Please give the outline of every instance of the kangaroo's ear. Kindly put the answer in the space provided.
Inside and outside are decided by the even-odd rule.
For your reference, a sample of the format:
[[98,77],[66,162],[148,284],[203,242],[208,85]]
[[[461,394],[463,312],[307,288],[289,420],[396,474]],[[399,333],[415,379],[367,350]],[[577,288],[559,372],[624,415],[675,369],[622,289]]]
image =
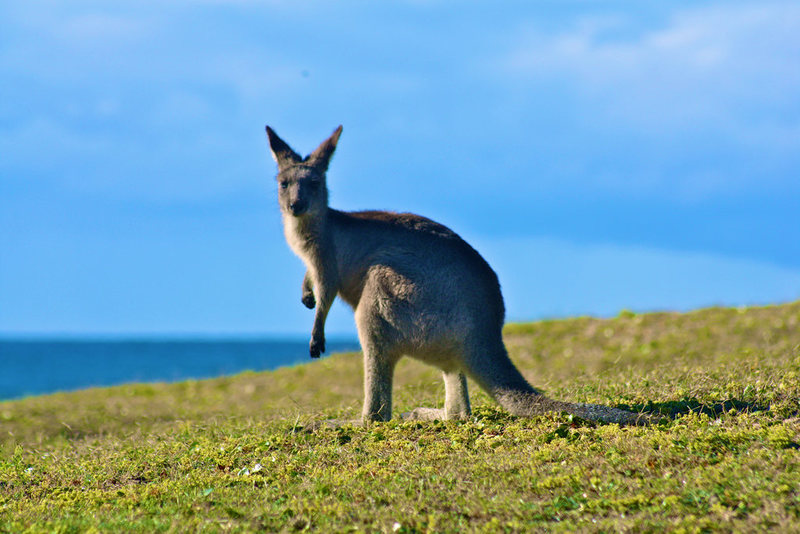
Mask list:
[[269,126],[266,126],[266,130],[272,155],[277,163],[279,168],[289,165],[298,163],[302,161],[301,157],[291,149],[288,144],[283,141]]
[[308,156],[307,161],[309,164],[324,172],[327,170],[329,163],[337,144],[339,137],[342,132],[342,126],[340,125],[327,140],[323,141],[317,149]]

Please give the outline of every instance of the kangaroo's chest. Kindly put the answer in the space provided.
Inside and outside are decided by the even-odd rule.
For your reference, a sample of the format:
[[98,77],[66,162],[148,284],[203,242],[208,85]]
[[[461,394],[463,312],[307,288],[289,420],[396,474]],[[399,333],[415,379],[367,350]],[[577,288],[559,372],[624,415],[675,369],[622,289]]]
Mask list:
[[284,217],[284,233],[287,243],[295,254],[302,259],[305,264],[310,268],[318,264],[319,254],[321,246],[321,231],[315,228],[311,228],[302,224],[294,217]]

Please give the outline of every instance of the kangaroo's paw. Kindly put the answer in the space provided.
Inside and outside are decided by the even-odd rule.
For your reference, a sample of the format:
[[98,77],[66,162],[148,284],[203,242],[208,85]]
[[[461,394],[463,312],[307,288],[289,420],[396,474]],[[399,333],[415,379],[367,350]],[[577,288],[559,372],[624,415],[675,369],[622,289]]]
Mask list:
[[411,421],[421,421],[444,420],[446,419],[445,409],[439,409],[422,407],[418,407],[408,412],[402,413],[401,416],[404,420]]
[[316,304],[315,298],[313,293],[309,291],[309,292],[303,294],[301,300],[302,304],[309,309],[315,308]]
[[322,338],[312,338],[309,347],[309,353],[312,358],[319,358],[320,354],[325,352],[325,341],[324,337]]

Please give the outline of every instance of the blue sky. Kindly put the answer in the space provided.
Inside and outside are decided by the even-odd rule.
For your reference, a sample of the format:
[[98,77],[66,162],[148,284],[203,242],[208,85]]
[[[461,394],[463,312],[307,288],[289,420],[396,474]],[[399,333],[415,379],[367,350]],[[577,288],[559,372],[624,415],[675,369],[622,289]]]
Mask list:
[[[0,2],[0,333],[11,334],[306,334],[313,317],[299,302],[303,266],[282,240],[273,166],[263,127],[269,124],[299,152],[308,153],[340,123],[345,129],[329,172],[332,205],[342,209],[386,209],[421,213],[452,227],[481,251],[499,274],[511,321],[581,314],[610,315],[624,308],[642,311],[781,302],[800,298],[800,6],[795,2],[291,2],[209,1],[191,2]],[[351,313],[338,304],[329,320],[328,334],[353,334]]]

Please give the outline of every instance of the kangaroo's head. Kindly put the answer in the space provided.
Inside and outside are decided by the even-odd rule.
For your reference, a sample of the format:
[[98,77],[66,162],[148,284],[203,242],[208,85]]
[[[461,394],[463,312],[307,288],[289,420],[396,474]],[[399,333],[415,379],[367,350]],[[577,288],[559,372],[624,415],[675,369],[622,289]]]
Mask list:
[[326,172],[343,127],[338,127],[331,136],[309,155],[303,158],[294,151],[267,125],[266,129],[272,154],[278,165],[277,183],[280,208],[283,214],[295,217],[302,217],[319,215],[327,209],[328,195],[326,184]]

